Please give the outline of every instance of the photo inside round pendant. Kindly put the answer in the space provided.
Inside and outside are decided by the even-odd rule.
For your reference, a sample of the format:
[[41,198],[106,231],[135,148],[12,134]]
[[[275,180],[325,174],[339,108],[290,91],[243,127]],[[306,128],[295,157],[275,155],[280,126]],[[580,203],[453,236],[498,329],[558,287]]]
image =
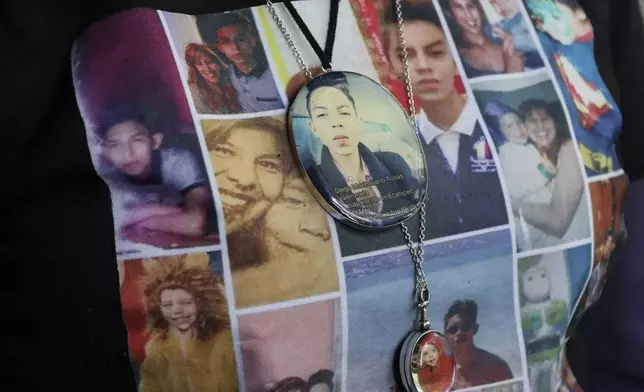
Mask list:
[[346,218],[350,223],[370,227],[384,227],[398,224],[414,214],[424,200],[427,184],[425,160],[414,125],[409,116],[395,98],[379,84],[365,76],[353,73],[333,71],[313,78],[296,96],[290,110],[290,123],[298,159],[313,188],[333,210]]
[[409,370],[415,391],[424,392],[428,391],[437,392],[448,392],[451,388],[455,377],[456,369],[456,363],[454,350],[445,336],[438,332],[434,331],[428,331],[420,336],[411,349],[410,362],[410,366]]

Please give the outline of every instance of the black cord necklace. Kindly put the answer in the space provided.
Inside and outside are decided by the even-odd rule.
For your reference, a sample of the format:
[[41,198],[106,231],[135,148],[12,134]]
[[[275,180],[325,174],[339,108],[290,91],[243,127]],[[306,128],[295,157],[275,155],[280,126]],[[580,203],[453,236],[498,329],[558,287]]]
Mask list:
[[[423,267],[427,180],[427,168],[422,146],[418,136],[407,52],[404,38],[402,0],[393,0],[395,6],[410,111],[406,111],[394,96],[378,82],[358,73],[333,70],[331,62],[339,9],[339,0],[331,0],[331,14],[324,51],[319,45],[302,19],[289,0],[284,0],[285,7],[320,60],[323,71],[322,75],[313,76],[271,0],[266,0],[268,9],[309,82],[296,95],[289,108],[288,121],[296,159],[311,191],[321,205],[338,221],[359,229],[375,230],[399,225],[409,248],[414,267],[413,291],[418,312],[414,327],[404,340],[397,355],[399,380],[408,392],[418,392],[432,386],[432,390],[449,391],[455,379],[456,361],[451,343],[442,333],[431,329],[429,318],[430,291]],[[418,241],[414,242],[404,222],[419,211],[420,226]],[[396,146],[402,145],[409,153],[403,158]],[[445,370],[437,376],[430,370],[437,367]]]
[[331,60],[332,60],[339,10],[339,4],[340,0],[331,0],[330,10],[330,14],[324,51],[320,46],[290,0],[283,0],[284,5],[287,10],[298,26],[316,54],[319,58],[322,65],[323,69],[328,70],[332,68]]

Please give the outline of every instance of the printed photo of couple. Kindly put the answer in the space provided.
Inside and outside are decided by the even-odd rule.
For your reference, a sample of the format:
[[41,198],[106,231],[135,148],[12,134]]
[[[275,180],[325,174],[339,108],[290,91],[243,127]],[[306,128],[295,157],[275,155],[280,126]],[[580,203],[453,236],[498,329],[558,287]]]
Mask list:
[[225,13],[192,16],[172,13],[163,13],[175,49],[183,63],[178,66],[188,83],[190,93],[196,110],[200,114],[229,114],[252,113],[283,109],[284,105],[276,84],[258,32],[251,11],[247,9]]
[[206,392],[228,392],[237,390],[237,371],[225,289],[223,285],[221,252],[214,252],[149,259],[124,261],[118,263],[122,309],[128,335],[129,354],[141,392],[153,392],[165,390],[168,385],[172,385],[174,390],[189,390],[193,388]]
[[522,327],[528,365],[531,391],[545,391],[556,390],[560,381],[560,372],[561,348],[570,318],[584,287],[590,268],[591,245],[583,245],[576,248],[518,259],[518,273]]
[[291,307],[238,316],[238,324],[242,358],[244,365],[245,390],[249,392],[342,392],[340,372],[342,364],[342,328],[340,299],[332,299]]
[[[407,48],[409,55],[409,73],[418,110],[417,117],[419,135],[423,148],[428,169],[428,184],[426,204],[427,216],[426,239],[433,239],[508,224],[508,217],[496,164],[491,153],[491,142],[486,137],[478,121],[479,111],[475,101],[465,95],[457,82],[460,78],[453,53],[449,49],[446,33],[434,8],[429,2],[405,2],[402,7]],[[376,239],[368,234],[338,225],[338,235],[343,256],[352,255],[403,245],[404,241],[399,228],[385,230]],[[404,80],[404,69],[398,35],[398,28],[393,6],[383,8],[379,21],[381,29],[378,33],[382,38],[381,44],[391,75],[400,80]],[[419,220],[414,217],[406,221],[411,233],[419,232]],[[355,5],[354,9],[367,17],[377,9]]]
[[203,120],[202,125],[223,208],[230,264],[232,271],[236,308],[243,308],[293,300],[338,291],[339,287],[335,257],[328,217],[326,213],[310,192],[300,172],[295,166],[287,136],[287,128],[284,116],[237,120]]
[[544,62],[538,51],[536,43],[531,34],[529,20],[521,11],[520,0],[439,0],[444,15],[459,53],[463,68],[468,78],[491,75],[517,73],[533,69],[544,68]]
[[[433,262],[424,264],[432,295],[429,311],[431,328],[444,334],[453,347],[457,362],[457,370],[454,389],[482,386],[522,377],[519,340],[514,301],[514,286],[511,236],[509,230],[501,230],[491,233],[425,246],[425,256]],[[414,326],[416,307],[412,302],[413,270],[410,265],[408,250],[402,250],[344,262],[347,287],[349,341],[347,390],[362,391],[389,391],[396,382],[391,371],[397,349]],[[378,344],[374,344],[372,336],[379,336]]]
[[622,116],[615,101],[601,77],[594,56],[594,32],[591,23],[577,0],[526,0],[525,3],[542,45],[554,72],[555,77],[560,88],[572,122],[574,131],[587,175],[592,176],[609,173],[620,169],[620,164],[615,148],[615,141],[622,124]]
[[[142,252],[159,253],[162,249],[181,248],[219,244],[219,236],[212,193],[196,130],[177,70],[158,14],[150,10],[136,10],[115,23],[109,18],[101,22],[100,29],[90,30],[78,41],[73,54],[73,73],[82,116],[85,121],[92,159],[97,171],[109,186],[112,198],[117,252],[120,256]],[[155,61],[135,62],[132,57],[155,57]],[[135,38],[127,34],[129,26],[141,32]],[[119,40],[119,47],[113,48],[113,39]]]
[[486,124],[496,146],[514,217],[518,251],[522,252],[590,238],[590,217],[584,176],[564,113],[548,75],[544,73],[506,81],[502,84],[490,81],[473,84],[474,93],[483,111]]

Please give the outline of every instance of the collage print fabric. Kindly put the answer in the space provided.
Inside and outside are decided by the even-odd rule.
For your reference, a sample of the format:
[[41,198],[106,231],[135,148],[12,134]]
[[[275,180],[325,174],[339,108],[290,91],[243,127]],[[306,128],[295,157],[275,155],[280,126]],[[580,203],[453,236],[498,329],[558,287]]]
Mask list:
[[[376,233],[357,230],[332,219],[316,201],[295,161],[286,123],[289,104],[307,79],[266,6],[215,14],[189,15],[140,8],[122,11],[92,25],[76,41],[72,54],[74,83],[94,165],[111,190],[122,305],[132,366],[141,392],[322,392],[401,391],[393,371],[397,347],[414,327],[413,264],[399,226]],[[427,165],[427,219],[424,266],[432,296],[428,314],[433,328],[444,334],[453,346],[458,370],[453,390],[496,392],[580,390],[562,355],[568,330],[598,297],[609,270],[609,255],[624,235],[620,207],[627,181],[613,148],[621,123],[621,114],[600,77],[593,56],[593,29],[579,5],[571,0],[405,0],[402,12],[418,132]],[[341,0],[333,62],[334,70],[360,73],[378,82],[408,109],[398,29],[390,0]],[[360,116],[362,145],[376,156],[396,156],[418,173],[418,158],[376,95],[352,86],[353,113]],[[330,1],[304,0],[293,3],[319,42],[325,41]],[[307,67],[317,67],[318,58],[283,7],[275,5]],[[312,123],[310,109],[297,107],[292,118],[305,127]],[[419,230],[418,215],[406,221],[414,238]],[[320,163],[320,150],[312,149],[307,159]]]

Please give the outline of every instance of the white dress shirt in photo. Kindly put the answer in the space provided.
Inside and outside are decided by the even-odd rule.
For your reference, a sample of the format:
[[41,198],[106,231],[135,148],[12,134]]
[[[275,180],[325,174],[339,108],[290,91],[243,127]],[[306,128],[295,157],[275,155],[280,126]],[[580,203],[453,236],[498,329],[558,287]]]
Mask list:
[[478,110],[475,102],[468,98],[461,113],[453,125],[446,130],[438,127],[428,118],[425,112],[421,110],[418,116],[419,130],[428,146],[435,138],[452,171],[456,173],[458,166],[458,157],[460,141],[460,135],[471,136],[475,129],[476,124],[478,120]]

